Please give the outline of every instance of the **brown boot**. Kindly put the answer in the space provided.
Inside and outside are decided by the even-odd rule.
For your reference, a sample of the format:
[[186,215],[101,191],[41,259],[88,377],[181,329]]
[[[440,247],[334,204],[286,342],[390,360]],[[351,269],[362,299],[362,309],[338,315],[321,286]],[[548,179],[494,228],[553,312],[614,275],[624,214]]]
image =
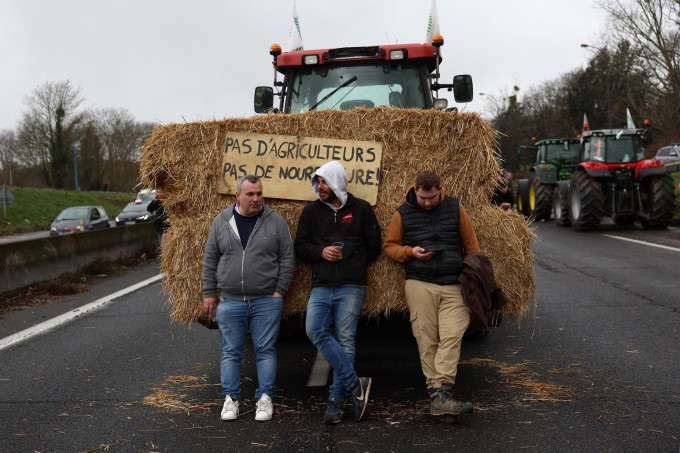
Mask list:
[[434,416],[466,414],[473,411],[472,404],[455,400],[452,395],[452,384],[443,384],[441,388],[437,389],[431,389],[430,392],[431,401],[430,410],[430,414]]

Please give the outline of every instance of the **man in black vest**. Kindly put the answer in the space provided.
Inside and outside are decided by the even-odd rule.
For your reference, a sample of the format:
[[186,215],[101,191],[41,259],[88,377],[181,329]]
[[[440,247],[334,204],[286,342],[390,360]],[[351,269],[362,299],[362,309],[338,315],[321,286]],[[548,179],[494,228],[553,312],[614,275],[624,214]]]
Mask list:
[[464,254],[481,252],[468,214],[458,199],[446,196],[437,174],[427,170],[418,175],[414,185],[407,193],[406,202],[399,207],[392,217],[384,247],[387,256],[405,264],[406,276],[405,287],[406,301],[409,307],[412,330],[417,341],[422,369],[431,399],[430,413],[435,416],[464,414],[473,411],[469,403],[454,400],[452,391],[456,376],[462,339],[470,321],[470,311],[463,300],[458,276],[461,272]]

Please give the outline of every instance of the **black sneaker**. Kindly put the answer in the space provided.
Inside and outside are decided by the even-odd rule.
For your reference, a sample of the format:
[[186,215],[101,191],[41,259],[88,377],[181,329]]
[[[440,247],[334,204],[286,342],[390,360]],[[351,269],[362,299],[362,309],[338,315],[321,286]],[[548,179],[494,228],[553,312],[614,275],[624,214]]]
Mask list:
[[341,422],[343,414],[342,408],[343,402],[339,402],[333,399],[328,399],[326,410],[324,416],[324,423],[329,424],[336,424]]
[[372,378],[368,377],[361,377],[358,384],[351,390],[351,400],[354,406],[354,417],[355,421],[360,421],[364,415],[367,405],[372,382]]

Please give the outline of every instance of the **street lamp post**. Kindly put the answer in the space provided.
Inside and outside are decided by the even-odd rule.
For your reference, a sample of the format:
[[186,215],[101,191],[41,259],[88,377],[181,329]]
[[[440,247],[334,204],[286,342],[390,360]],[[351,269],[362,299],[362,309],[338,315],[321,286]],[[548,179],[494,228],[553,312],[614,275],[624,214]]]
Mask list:
[[501,111],[502,107],[500,102],[497,97],[491,94],[480,92],[479,95],[482,96],[488,97],[493,103],[494,108],[494,112],[493,113],[495,117],[498,117]]
[[90,120],[84,123],[79,123],[74,127],[73,136],[73,151],[74,169],[74,173],[75,191],[79,191],[80,189],[78,181],[77,154],[77,146],[76,142],[77,132],[80,128],[85,126],[93,122],[93,120]]
[[[611,115],[611,109],[610,86],[610,77],[609,73],[610,59],[610,55],[605,55],[607,56],[605,69],[606,77],[606,87],[607,105],[607,109],[608,127],[610,130],[612,126]],[[598,47],[583,43],[584,44],[579,45],[583,48],[589,48],[594,49],[602,53],[608,54],[607,49]]]

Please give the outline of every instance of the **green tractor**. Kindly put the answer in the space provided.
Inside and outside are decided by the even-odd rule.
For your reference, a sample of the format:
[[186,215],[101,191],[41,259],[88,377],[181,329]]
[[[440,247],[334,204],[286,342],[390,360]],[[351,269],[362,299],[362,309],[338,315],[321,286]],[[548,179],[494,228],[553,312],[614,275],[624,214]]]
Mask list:
[[562,181],[568,183],[574,170],[580,161],[580,141],[576,138],[557,138],[537,141],[533,146],[521,146],[518,151],[520,161],[527,151],[535,151],[536,159],[532,166],[528,179],[520,179],[517,183],[517,206],[520,213],[527,217],[549,221],[554,210],[555,221],[563,226],[569,223],[568,211],[562,211],[563,203],[554,203],[555,199],[567,195],[557,188]]

